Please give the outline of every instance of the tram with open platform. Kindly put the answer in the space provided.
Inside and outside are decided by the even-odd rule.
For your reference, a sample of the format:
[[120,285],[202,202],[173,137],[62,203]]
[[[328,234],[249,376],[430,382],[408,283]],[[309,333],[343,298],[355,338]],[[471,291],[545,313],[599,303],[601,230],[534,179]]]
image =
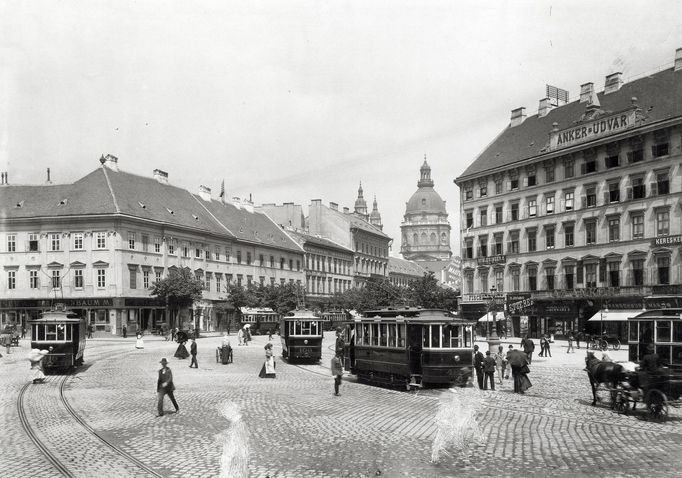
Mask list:
[[411,389],[426,386],[466,386],[471,380],[473,369],[473,324],[445,310],[405,307],[370,310],[346,325],[344,355],[345,368],[357,376],[359,381],[388,386]]
[[322,319],[309,310],[305,309],[299,309],[288,313],[281,319],[280,326],[280,334],[282,346],[282,356],[291,362],[296,361],[302,361],[317,362],[321,359],[323,331],[322,324]]
[[56,304],[48,311],[42,313],[40,318],[30,321],[31,331],[31,349],[48,350],[48,353],[43,360],[44,369],[53,368],[66,368],[80,366],[83,362],[87,331],[85,318],[72,311],[66,309],[64,304]]

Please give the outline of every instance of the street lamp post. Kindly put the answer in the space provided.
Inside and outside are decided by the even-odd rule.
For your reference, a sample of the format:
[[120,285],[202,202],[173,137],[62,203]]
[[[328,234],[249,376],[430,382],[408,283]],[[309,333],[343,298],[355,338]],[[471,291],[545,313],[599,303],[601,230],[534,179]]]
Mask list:
[[501,344],[501,342],[497,334],[496,314],[497,312],[497,300],[496,289],[493,285],[490,290],[491,295],[490,300],[488,303],[488,312],[492,314],[492,327],[488,321],[489,329],[493,329],[488,333],[487,341],[491,354],[495,352],[497,347]]

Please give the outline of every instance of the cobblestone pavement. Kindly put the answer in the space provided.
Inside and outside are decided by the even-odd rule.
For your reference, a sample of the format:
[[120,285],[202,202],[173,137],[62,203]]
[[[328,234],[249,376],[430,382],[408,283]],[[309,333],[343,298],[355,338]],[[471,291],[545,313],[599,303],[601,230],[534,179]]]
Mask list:
[[[641,411],[622,416],[603,406],[590,407],[591,393],[584,368],[584,349],[566,355],[565,343],[554,343],[552,358],[533,358],[530,376],[534,386],[524,395],[510,393],[511,383],[506,380],[495,392],[472,389],[430,390],[409,393],[359,384],[351,377],[345,377],[340,397],[333,396],[333,382],[328,366],[334,337],[327,335],[321,365],[292,366],[279,359],[280,345],[276,336],[277,379],[260,379],[256,376],[263,362],[265,337],[256,336],[250,346],[234,346],[234,364],[224,365],[215,362],[219,336],[198,339],[199,369],[189,369],[189,361],[172,358],[177,345],[156,337],[147,337],[144,352],[134,349],[135,339],[95,339],[88,342],[84,367],[65,380],[63,392],[66,401],[88,428],[68,414],[59,394],[60,376],[50,376],[45,384],[28,386],[24,399],[27,420],[40,438],[75,476],[151,476],[126,458],[105,446],[90,430],[164,477],[221,476],[221,456],[248,451],[248,477],[351,477],[550,476],[598,476],[602,477],[677,476],[682,465],[682,412],[672,408],[667,422],[650,421]],[[0,360],[3,385],[0,394],[0,468],[7,477],[51,477],[60,475],[29,438],[20,424],[17,399],[28,379],[27,340]],[[478,400],[477,413],[482,439],[465,452],[449,451],[436,465],[430,462],[439,405],[452,399],[453,392],[465,400]],[[172,406],[166,398],[166,416],[156,417],[156,380],[160,357],[167,357],[173,371],[180,414],[170,413]],[[220,412],[227,406],[241,411],[242,432]],[[626,360],[626,350],[608,352],[614,360]],[[236,447],[222,449],[231,438],[236,438]]]

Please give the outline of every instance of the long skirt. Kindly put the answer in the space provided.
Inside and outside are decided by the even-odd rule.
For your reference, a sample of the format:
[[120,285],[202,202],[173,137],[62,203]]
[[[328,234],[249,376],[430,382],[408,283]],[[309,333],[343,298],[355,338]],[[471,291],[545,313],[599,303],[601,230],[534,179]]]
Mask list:
[[181,359],[184,359],[190,356],[184,344],[182,342],[178,347],[174,355],[174,357]]
[[136,346],[135,344],[136,349],[144,349],[144,342],[142,338],[138,338],[136,341]]
[[259,376],[261,378],[276,378],[275,365],[274,357],[269,357],[271,358],[266,359],[260,371]]
[[520,373],[519,376],[519,387],[520,391],[525,391],[531,387],[532,385],[526,373]]

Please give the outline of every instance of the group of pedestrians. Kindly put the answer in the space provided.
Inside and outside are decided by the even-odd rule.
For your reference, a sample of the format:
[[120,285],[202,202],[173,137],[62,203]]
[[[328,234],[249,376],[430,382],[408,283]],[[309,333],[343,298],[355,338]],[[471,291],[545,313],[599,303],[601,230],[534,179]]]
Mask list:
[[493,353],[489,350],[483,355],[478,345],[474,345],[474,366],[478,387],[483,390],[495,390],[495,376],[497,372],[497,384],[502,385],[504,379],[509,379],[511,370],[515,393],[523,393],[532,385],[526,375],[531,371],[527,366],[531,363],[534,346],[533,340],[525,336],[521,343],[521,349],[517,350],[510,344],[506,353],[503,346],[499,345],[497,351]]
[[252,339],[250,328],[246,324],[243,328],[239,329],[237,336],[238,338],[238,344],[239,346],[243,345],[248,346],[249,343]]

